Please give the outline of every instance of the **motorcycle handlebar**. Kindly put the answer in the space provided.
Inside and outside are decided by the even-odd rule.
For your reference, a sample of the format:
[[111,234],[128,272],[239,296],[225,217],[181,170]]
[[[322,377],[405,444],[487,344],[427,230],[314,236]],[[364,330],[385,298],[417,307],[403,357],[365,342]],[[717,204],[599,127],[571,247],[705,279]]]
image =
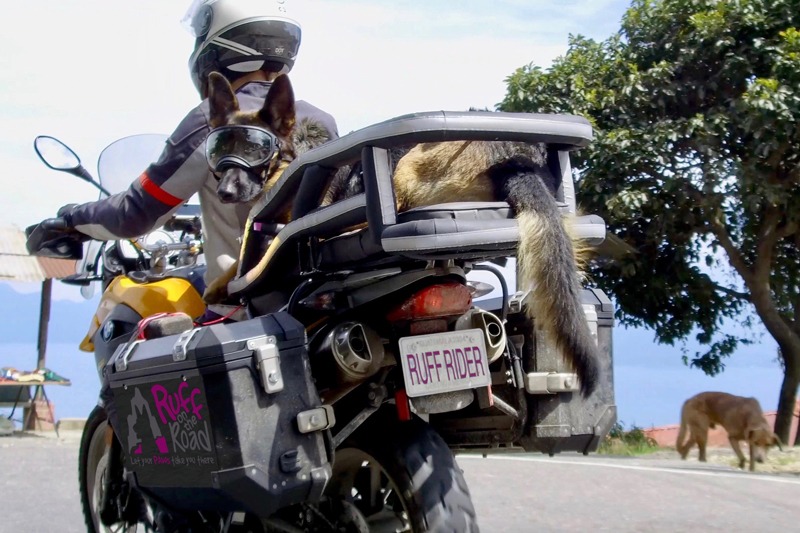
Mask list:
[[163,243],[151,245],[147,245],[139,241],[137,241],[138,246],[143,250],[150,253],[175,251],[188,250],[192,248],[193,244],[189,242],[169,243]]

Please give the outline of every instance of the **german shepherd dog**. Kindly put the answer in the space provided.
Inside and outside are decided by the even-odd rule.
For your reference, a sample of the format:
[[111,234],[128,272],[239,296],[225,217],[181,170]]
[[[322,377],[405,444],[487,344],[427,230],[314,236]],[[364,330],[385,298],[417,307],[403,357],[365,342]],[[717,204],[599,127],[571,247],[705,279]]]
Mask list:
[[[238,101],[227,79],[214,71],[209,77],[210,126],[214,128],[230,125],[258,126],[271,132],[277,137],[278,148],[270,162],[254,169],[248,169],[238,166],[229,166],[215,174],[219,181],[217,193],[223,203],[253,203],[274,185],[291,162],[299,155],[330,140],[327,131],[322,125],[310,120],[303,120],[297,123],[295,117],[295,101],[292,87],[287,76],[279,76],[271,86],[262,108],[258,111],[240,112]],[[283,216],[287,218],[291,208],[290,204]],[[230,150],[235,150],[237,146],[231,146]]]
[[[680,429],[676,444],[676,449],[684,460],[692,447],[696,443],[699,449],[699,461],[706,462],[706,447],[709,428],[715,428],[717,423],[722,425],[728,433],[730,444],[740,461],[739,468],[745,468],[746,460],[740,448],[740,441],[747,441],[750,455],[750,471],[755,471],[755,462],[763,462],[767,449],[775,444],[782,450],[781,442],[765,418],[759,403],[755,398],[746,398],[720,392],[707,392],[696,395],[685,402],[682,408]],[[685,439],[688,431],[689,441]]]
[[[580,279],[576,253],[582,249],[577,241],[571,237],[554,197],[557,181],[547,166],[545,146],[510,142],[472,142],[421,143],[408,151],[392,151],[392,158],[397,162],[394,177],[398,211],[452,201],[507,201],[515,212],[520,227],[520,237],[517,256],[521,277],[527,284],[518,290],[532,289],[527,308],[528,316],[536,319],[579,377],[583,394],[587,396],[594,390],[598,377],[596,345],[591,335],[579,297]],[[245,124],[267,127],[289,140],[294,119],[290,83],[284,75],[275,80],[263,110],[255,113],[241,113],[236,110],[235,96],[224,78],[220,76],[210,80],[212,125]],[[333,177],[326,200],[326,204],[357,194],[364,189],[358,169],[343,168]],[[237,182],[247,180],[268,190],[276,182],[286,165],[278,164],[262,175],[236,169],[220,178]],[[214,281],[205,296],[225,296],[224,288],[235,273]],[[282,217],[287,217],[292,206],[288,206]],[[249,194],[241,197],[243,202],[254,196]]]

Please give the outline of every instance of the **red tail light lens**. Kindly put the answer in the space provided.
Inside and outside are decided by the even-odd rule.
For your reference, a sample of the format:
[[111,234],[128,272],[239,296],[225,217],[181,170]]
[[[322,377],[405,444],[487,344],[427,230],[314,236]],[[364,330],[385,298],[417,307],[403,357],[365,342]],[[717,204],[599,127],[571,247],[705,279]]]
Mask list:
[[464,314],[470,309],[472,302],[472,296],[470,291],[466,286],[456,283],[448,283],[428,287],[418,292],[406,301],[391,310],[387,317],[390,322],[407,321],[458,315]]

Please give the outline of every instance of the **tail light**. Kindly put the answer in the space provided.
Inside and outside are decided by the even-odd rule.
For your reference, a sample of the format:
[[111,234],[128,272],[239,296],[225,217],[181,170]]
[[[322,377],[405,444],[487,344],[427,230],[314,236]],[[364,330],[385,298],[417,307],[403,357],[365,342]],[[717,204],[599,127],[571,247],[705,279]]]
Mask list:
[[419,320],[465,314],[472,306],[472,295],[468,287],[458,283],[447,283],[428,287],[418,292],[406,301],[392,309],[386,317],[391,322]]

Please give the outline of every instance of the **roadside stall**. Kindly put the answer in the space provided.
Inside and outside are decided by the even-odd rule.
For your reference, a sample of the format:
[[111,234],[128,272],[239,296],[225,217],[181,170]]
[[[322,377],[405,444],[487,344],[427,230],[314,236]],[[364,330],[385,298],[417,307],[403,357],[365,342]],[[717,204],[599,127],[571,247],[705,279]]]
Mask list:
[[42,285],[37,344],[37,359],[35,369],[31,371],[18,370],[4,365],[3,354],[0,352],[0,408],[12,408],[10,419],[19,408],[23,410],[23,430],[55,430],[54,405],[47,399],[46,386],[70,386],[70,381],[46,367],[47,342],[53,279],[63,279],[75,273],[75,261],[71,261],[28,256],[25,244],[26,240],[24,232],[17,228],[0,228],[0,280],[27,283],[38,282]]

